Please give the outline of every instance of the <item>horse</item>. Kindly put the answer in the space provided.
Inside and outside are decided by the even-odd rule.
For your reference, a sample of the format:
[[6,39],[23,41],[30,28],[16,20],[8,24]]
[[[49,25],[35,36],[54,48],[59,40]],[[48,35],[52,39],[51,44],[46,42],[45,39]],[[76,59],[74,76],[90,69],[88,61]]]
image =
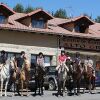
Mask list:
[[84,78],[85,84],[85,88],[88,88],[89,89],[89,93],[92,93],[92,89],[95,89],[95,76],[93,74],[94,70],[93,72],[93,68],[91,68],[91,67],[87,65],[87,72],[84,67]]
[[59,95],[64,96],[65,90],[65,88],[67,77],[68,68],[66,68],[67,66],[63,63],[59,66],[58,71],[57,75],[58,73],[57,77],[58,87],[58,91],[57,95]]
[[38,65],[36,65],[35,69],[35,96],[37,93],[36,92],[37,92],[37,88],[39,88],[39,94],[38,92],[39,95],[43,95],[44,94],[43,90],[44,78],[45,72],[44,68]]
[[24,83],[25,83],[27,94],[28,97],[28,85],[30,77],[30,63],[28,59],[26,58],[25,57],[24,62],[22,68],[20,72],[19,82],[21,86],[21,96],[23,96]]
[[74,87],[73,76],[73,62],[69,59],[67,60],[66,61],[66,65],[67,65],[69,70],[68,74],[67,85],[66,85],[68,93],[70,96],[72,93],[72,91]]
[[83,69],[81,63],[81,62],[80,60],[77,64],[77,62],[73,62],[73,74],[74,88],[74,94],[79,95],[80,94],[80,90],[81,80],[83,73]]
[[17,92],[20,96],[20,94],[17,87],[18,87],[18,84],[16,84],[18,73],[18,69],[17,64],[15,58],[10,58],[10,69],[11,67],[10,76],[9,85],[10,89],[9,87],[10,90],[13,84],[14,88],[12,89],[14,89],[13,91],[14,93],[11,95],[15,95],[15,91],[16,89],[17,91]]
[[3,94],[3,84],[5,81],[5,86],[4,91],[5,89],[5,94],[4,95],[7,96],[7,86],[9,81],[10,75],[10,68],[9,64],[5,63],[6,64],[0,64],[0,77],[1,85],[1,89],[0,96],[2,96]]

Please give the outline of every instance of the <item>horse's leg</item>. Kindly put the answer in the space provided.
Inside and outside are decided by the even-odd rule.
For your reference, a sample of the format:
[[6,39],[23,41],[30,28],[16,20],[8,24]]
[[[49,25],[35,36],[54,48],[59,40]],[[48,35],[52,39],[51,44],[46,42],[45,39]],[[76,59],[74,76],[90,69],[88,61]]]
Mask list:
[[28,97],[28,82],[26,82],[26,87],[27,95]]
[[42,80],[38,80],[38,84],[39,90],[39,95],[41,95],[41,82],[40,81]]
[[92,93],[92,87],[91,80],[91,76],[89,79],[89,93]]
[[43,91],[43,83],[44,81],[42,79],[41,86],[41,94],[43,95],[44,94]]
[[58,95],[62,94],[61,93],[61,88],[59,78],[58,80]]
[[16,89],[19,96],[21,96],[20,92],[19,91],[19,84],[17,82],[16,87]]
[[64,80],[63,85],[63,96],[65,96],[65,86],[66,80]]
[[3,84],[3,79],[1,79],[1,91],[0,96],[2,96],[3,92],[2,94]]
[[16,86],[15,88],[15,82],[13,82],[14,86],[13,96],[15,96],[15,90]]
[[77,80],[77,95],[81,94],[80,93],[80,80],[81,79]]
[[23,96],[23,80],[21,80],[21,96]]
[[5,96],[7,96],[7,87],[9,80],[8,78],[5,85]]

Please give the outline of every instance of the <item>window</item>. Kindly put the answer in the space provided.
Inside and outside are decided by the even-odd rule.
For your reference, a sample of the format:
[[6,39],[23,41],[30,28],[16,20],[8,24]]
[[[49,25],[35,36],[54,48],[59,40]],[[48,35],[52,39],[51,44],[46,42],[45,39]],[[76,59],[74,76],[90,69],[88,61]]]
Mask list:
[[35,55],[31,55],[31,63],[36,63],[37,56]]
[[51,64],[51,57],[49,56],[45,56],[44,58],[45,66],[50,66]]
[[33,18],[32,23],[32,27],[35,28],[44,28],[45,27],[45,23],[43,19],[35,20]]
[[77,25],[75,26],[75,30],[76,32],[85,33],[86,29],[86,27],[83,23],[82,25]]
[[75,31],[78,32],[79,32],[79,26],[75,26]]
[[8,52],[7,55],[9,61],[11,58],[15,56],[17,58],[21,55],[18,53]]
[[1,12],[0,14],[0,24],[3,24],[5,21],[5,17]]

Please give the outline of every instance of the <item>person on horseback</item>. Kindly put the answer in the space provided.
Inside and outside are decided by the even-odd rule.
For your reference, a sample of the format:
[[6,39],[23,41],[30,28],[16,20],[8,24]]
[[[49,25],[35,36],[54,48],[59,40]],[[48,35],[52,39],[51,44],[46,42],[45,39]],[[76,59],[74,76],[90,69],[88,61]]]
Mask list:
[[84,62],[84,64],[86,72],[87,72],[87,66],[89,66],[93,71],[93,76],[95,76],[95,71],[93,67],[93,60],[89,57],[91,56],[87,56],[87,58]]
[[72,65],[72,59],[69,54],[69,52],[66,52],[66,65],[68,66]]
[[1,51],[0,62],[1,64],[5,64],[7,60],[6,52],[3,50]]
[[16,58],[18,70],[21,70],[23,65],[25,56],[25,52],[23,51],[21,51],[21,53],[20,57]]
[[79,65],[81,64],[81,62],[80,53],[78,52],[76,52],[75,58],[74,62]]
[[37,88],[39,88],[39,95],[43,95],[44,94],[43,89],[44,80],[45,70],[45,66],[43,54],[41,51],[38,55],[37,60],[37,65],[35,71],[35,96],[36,94]]
[[65,54],[65,51],[61,51],[61,55],[58,56],[58,67],[57,65],[56,70],[60,69],[58,68],[64,65],[67,71],[69,71],[68,67],[66,65],[66,60],[68,59]]
[[23,51],[21,51],[20,55],[21,53],[20,57],[16,58],[17,68],[17,72],[18,76],[17,74],[17,80],[18,80],[20,76],[20,72],[24,63],[25,56],[25,52]]
[[37,60],[37,65],[42,67],[44,70],[45,66],[43,54],[41,51],[38,55]]

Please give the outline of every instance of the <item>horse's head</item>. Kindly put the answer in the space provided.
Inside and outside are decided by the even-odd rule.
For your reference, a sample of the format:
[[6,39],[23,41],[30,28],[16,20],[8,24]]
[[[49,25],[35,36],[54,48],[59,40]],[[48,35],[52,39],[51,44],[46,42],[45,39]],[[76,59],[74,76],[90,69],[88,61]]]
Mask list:
[[62,63],[58,69],[58,73],[63,73],[66,69],[63,63]]
[[24,62],[24,68],[28,71],[30,71],[30,63],[28,59],[25,59]]
[[10,65],[11,69],[14,69],[15,67],[14,61],[12,60],[10,60]]

